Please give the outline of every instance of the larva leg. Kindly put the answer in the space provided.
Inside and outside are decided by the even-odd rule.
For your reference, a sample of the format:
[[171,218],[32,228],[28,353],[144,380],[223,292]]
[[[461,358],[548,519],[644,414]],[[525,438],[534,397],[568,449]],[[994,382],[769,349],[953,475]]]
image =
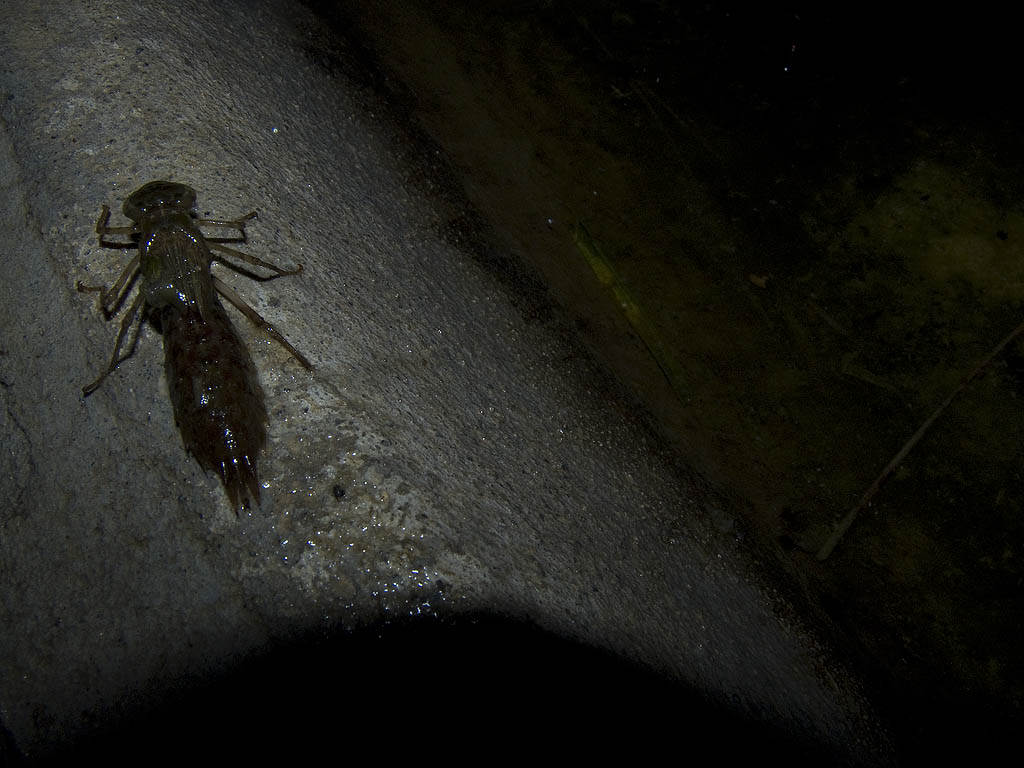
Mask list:
[[137,225],[114,227],[108,226],[110,215],[110,210],[107,205],[103,205],[98,219],[96,224],[95,231],[99,238],[99,244],[104,247],[121,248],[133,247],[135,243],[107,243],[102,239],[106,235],[128,235],[137,233],[138,229]]
[[81,292],[102,292],[100,298],[100,306],[106,318],[110,319],[122,298],[122,290],[129,286],[134,279],[140,262],[140,257],[138,253],[127,266],[110,289],[106,289],[102,286],[85,286],[80,280],[76,284],[77,290]]
[[[138,337],[138,330],[134,336],[128,352],[124,357],[120,357],[120,351],[124,338],[135,319],[139,307],[144,299],[144,294],[140,291],[121,323],[120,329],[116,340],[113,355],[108,366],[94,382],[83,388],[83,395],[87,396],[97,389],[108,375],[125,359],[131,355]],[[138,327],[141,328],[141,319]]]
[[247,222],[258,217],[257,211],[253,211],[235,220],[201,219],[196,219],[194,224],[205,226],[229,228],[237,229],[244,234]]
[[[255,276],[255,279],[266,280],[274,279],[275,277],[295,275],[301,273],[303,269],[301,264],[294,270],[284,270],[271,263],[265,261],[254,256],[208,241],[207,244],[213,250],[219,251],[230,255],[252,265],[262,267],[274,271],[276,275],[269,277],[265,277]],[[214,256],[216,260],[230,267],[234,266],[220,257]]]
[[312,371],[314,366],[288,342],[278,331],[243,300],[233,289],[216,277],[212,277],[213,283],[217,291],[256,325],[260,327],[285,348],[289,351],[292,356],[307,370]]

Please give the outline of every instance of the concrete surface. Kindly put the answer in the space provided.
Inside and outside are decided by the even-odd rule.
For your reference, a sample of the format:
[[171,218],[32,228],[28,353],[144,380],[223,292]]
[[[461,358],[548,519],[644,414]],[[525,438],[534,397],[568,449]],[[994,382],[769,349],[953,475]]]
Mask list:
[[[4,252],[0,302],[0,385],[3,455],[0,525],[0,714],[10,753],[44,757],[118,724],[260,654],[279,672],[281,653],[308,653],[301,676],[339,682],[348,664],[366,687],[378,679],[365,660],[378,664],[383,688],[420,675],[428,694],[452,679],[470,679],[456,651],[439,660],[416,651],[467,648],[447,638],[422,640],[415,618],[436,629],[439,617],[484,616],[502,628],[473,640],[490,696],[501,700],[510,649],[532,647],[547,673],[558,668],[548,642],[611,652],[586,670],[605,675],[621,657],[672,685],[683,717],[683,690],[725,715],[723,731],[749,721],[849,762],[886,762],[886,738],[844,667],[760,581],[737,543],[717,532],[712,519],[721,512],[716,496],[662,447],[536,296],[510,295],[479,252],[459,250],[439,235],[444,225],[421,190],[432,160],[412,168],[343,41],[326,38],[315,17],[298,4],[86,2],[70,5],[24,2],[3,5],[0,173]],[[271,421],[262,470],[263,508],[236,520],[216,477],[206,476],[182,449],[166,395],[159,335],[146,328],[133,356],[86,401],[80,392],[107,360],[118,324],[102,322],[92,296],[75,292],[75,281],[111,283],[131,253],[98,248],[92,228],[102,202],[118,211],[125,195],[154,177],[183,181],[197,188],[200,215],[225,218],[259,208],[245,250],[285,266],[303,263],[303,275],[257,284],[231,273],[225,277],[317,366],[310,376],[236,314],[265,386]],[[544,639],[486,649],[533,626]],[[612,698],[607,707],[626,716],[637,703]],[[400,637],[373,642],[397,623]]]

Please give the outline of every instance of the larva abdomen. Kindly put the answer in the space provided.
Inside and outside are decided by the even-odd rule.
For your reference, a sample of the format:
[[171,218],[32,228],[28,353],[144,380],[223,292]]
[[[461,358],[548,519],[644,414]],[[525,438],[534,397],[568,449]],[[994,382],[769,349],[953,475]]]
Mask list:
[[220,476],[233,508],[238,512],[250,508],[253,500],[259,503],[258,455],[265,442],[267,417],[263,394],[253,362],[220,303],[215,298],[206,312],[207,320],[193,312],[182,312],[174,307],[164,308],[160,318],[164,338],[165,368],[171,402],[184,445],[204,469],[216,471]]

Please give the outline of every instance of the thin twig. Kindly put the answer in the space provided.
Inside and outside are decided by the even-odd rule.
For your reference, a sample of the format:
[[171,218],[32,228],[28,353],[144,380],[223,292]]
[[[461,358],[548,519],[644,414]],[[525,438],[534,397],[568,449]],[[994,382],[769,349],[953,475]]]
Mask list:
[[936,410],[921,426],[894,457],[864,494],[857,505],[842,519],[828,540],[817,553],[817,560],[822,561],[827,559],[862,510],[867,507],[878,490],[888,477],[899,465],[946,408],[959,396],[974,379],[983,372],[998,355],[1011,343],[1024,332],[1024,322],[1018,326],[996,346],[994,350],[965,377],[959,386]]

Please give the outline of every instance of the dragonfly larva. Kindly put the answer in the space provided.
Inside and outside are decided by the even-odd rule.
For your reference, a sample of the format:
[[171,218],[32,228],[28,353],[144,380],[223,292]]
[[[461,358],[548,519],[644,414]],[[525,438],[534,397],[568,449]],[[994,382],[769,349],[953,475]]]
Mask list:
[[[185,447],[204,469],[218,472],[235,512],[250,508],[252,499],[259,503],[257,457],[265,442],[267,416],[262,389],[252,360],[217,297],[218,293],[285,348],[306,369],[312,371],[312,364],[233,290],[210,272],[214,259],[241,272],[224,254],[276,273],[266,278],[242,272],[261,281],[300,273],[303,267],[287,270],[205,238],[198,226],[238,229],[244,242],[246,224],[258,214],[254,212],[235,220],[198,219],[195,212],[196,192],[186,184],[157,180],[138,188],[123,202],[123,214],[134,222],[131,226],[109,226],[110,209],[104,204],[95,229],[102,247],[139,249],[112,287],[76,285],[80,291],[100,291],[100,306],[107,320],[113,317],[141,275],[140,289],[122,321],[110,363],[96,380],[82,389],[89,396],[120,363],[131,355],[142,323],[147,317],[160,327],[164,340],[165,370],[175,417]],[[139,323],[125,356],[121,356],[122,345],[137,317]],[[113,235],[130,236],[131,242],[109,242],[103,238]]]

